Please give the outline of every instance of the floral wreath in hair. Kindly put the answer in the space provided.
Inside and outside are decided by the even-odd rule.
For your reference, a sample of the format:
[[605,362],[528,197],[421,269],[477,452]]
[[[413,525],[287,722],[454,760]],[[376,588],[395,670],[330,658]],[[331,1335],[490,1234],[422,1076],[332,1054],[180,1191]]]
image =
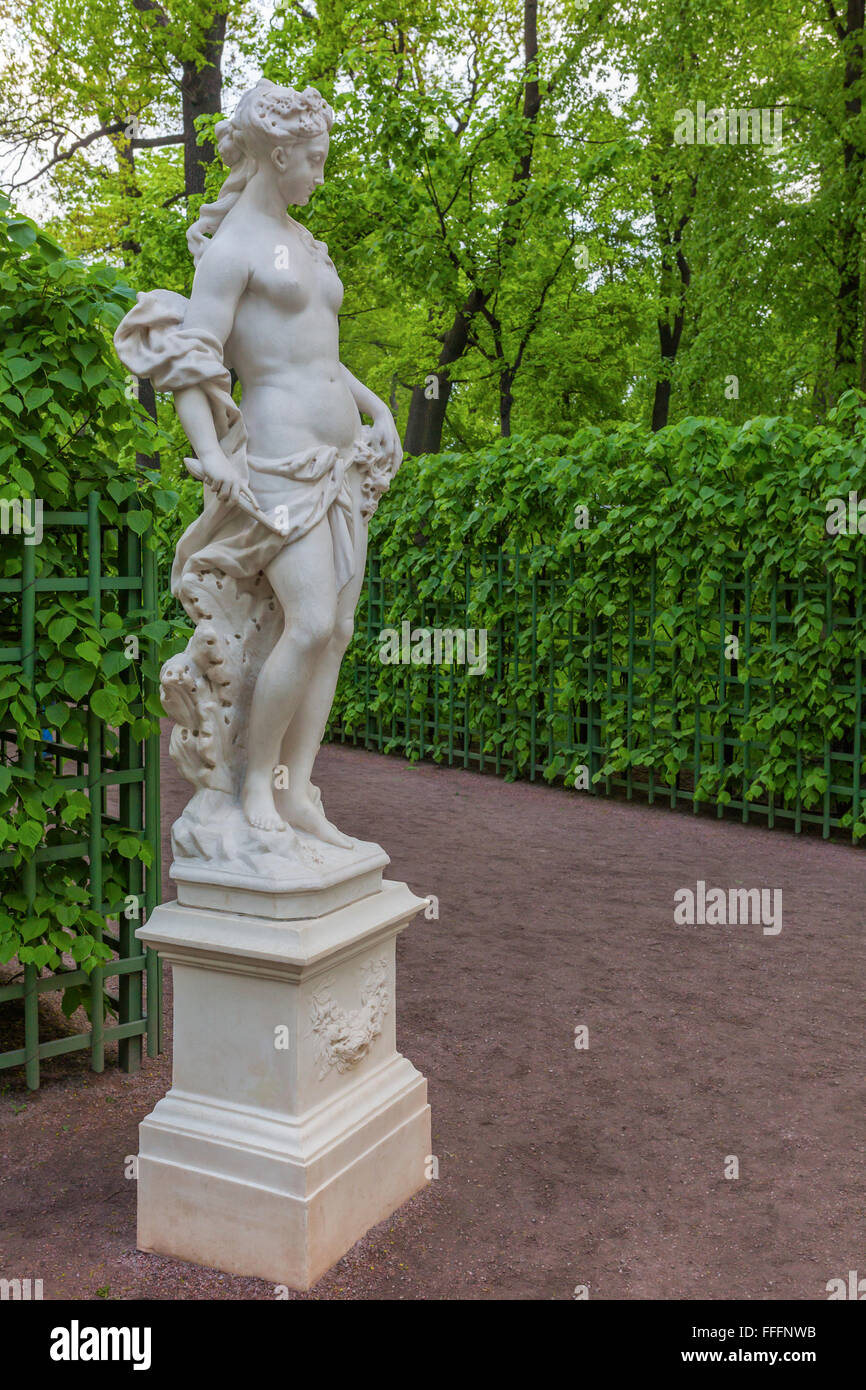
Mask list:
[[216,125],[215,133],[221,157],[230,168],[248,153],[244,146],[244,130],[251,129],[276,139],[304,140],[329,132],[335,119],[332,108],[316,89],[309,87],[300,92],[290,87],[280,86],[263,77],[254,87],[242,97],[232,117]]

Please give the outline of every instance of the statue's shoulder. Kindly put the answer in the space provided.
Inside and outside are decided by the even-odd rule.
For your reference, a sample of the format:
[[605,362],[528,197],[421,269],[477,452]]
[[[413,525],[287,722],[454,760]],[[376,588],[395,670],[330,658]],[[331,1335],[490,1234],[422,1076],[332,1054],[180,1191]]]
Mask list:
[[223,225],[216,234],[207,240],[196,264],[195,281],[199,287],[211,285],[222,286],[237,286],[248,279],[252,269],[255,256],[255,246],[248,235],[245,239],[233,229]]

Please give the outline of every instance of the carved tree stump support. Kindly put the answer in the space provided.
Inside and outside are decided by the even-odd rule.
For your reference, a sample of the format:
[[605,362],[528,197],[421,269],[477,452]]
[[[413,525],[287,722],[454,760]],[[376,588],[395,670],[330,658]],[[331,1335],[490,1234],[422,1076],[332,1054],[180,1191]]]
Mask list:
[[160,905],[136,935],[174,966],[174,1055],[172,1088],[139,1127],[138,1248],[299,1289],[307,1289],[367,1231],[425,1185],[429,1177],[430,1118],[425,1079],[395,1048],[395,939],[425,903],[400,882],[374,882],[363,879],[364,896],[335,906],[334,887],[326,895],[263,892],[258,915],[248,889],[233,903],[233,889],[214,889],[213,905],[181,901]]

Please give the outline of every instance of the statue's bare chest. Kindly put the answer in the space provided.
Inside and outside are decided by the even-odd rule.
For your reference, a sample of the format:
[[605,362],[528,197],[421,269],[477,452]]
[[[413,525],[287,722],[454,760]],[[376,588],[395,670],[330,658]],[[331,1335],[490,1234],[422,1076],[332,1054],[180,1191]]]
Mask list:
[[308,309],[325,308],[336,314],[343,300],[343,285],[322,243],[306,243],[293,236],[283,238],[271,238],[258,246],[250,288],[254,295],[260,295],[283,313],[299,314]]

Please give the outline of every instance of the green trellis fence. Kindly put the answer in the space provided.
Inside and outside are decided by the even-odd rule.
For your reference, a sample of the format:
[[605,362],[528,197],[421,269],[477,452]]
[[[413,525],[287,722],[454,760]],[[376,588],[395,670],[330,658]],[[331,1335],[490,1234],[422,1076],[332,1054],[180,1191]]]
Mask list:
[[[12,853],[0,853],[0,878],[7,893],[22,892],[30,905],[58,873],[87,884],[90,906],[106,924],[93,934],[111,950],[111,958],[88,973],[70,963],[49,972],[32,963],[22,965],[17,979],[0,986],[0,1002],[23,1001],[24,1046],[0,1054],[0,1069],[24,1066],[29,1088],[38,1088],[42,1060],[88,1048],[93,1071],[104,1070],[106,1043],[117,1041],[119,1067],[128,1072],[138,1070],[144,1038],[152,1057],[162,1046],[161,975],[156,952],[140,950],[134,930],[159,900],[160,871],[159,804],[159,737],[155,732],[143,740],[134,738],[128,726],[111,729],[92,708],[86,707],[86,743],[73,747],[58,740],[20,740],[14,728],[0,730],[1,763],[26,780],[41,759],[51,764],[58,786],[83,791],[90,802],[86,828],[74,834],[52,824],[24,867],[15,868]],[[32,687],[36,676],[38,606],[61,592],[85,595],[97,625],[108,612],[117,614],[133,629],[157,617],[156,556],[143,541],[148,533],[135,495],[121,511],[118,524],[108,524],[100,511],[99,493],[91,492],[85,510],[45,511],[42,524],[64,532],[67,551],[77,562],[58,572],[41,573],[38,546],[22,545],[20,574],[0,579],[3,619],[0,634],[0,670],[22,671]],[[89,996],[89,1030],[73,1035],[40,1040],[39,997],[46,992],[83,988]],[[110,827],[122,827],[149,846],[151,863],[146,869],[139,858],[123,859],[123,901],[105,899]],[[156,691],[154,642],[141,639],[147,663],[128,663],[127,676],[134,710],[144,715],[145,701]],[[111,883],[117,885],[117,863],[111,869]],[[106,987],[116,980],[116,993]]]
[[[771,569],[751,574],[744,553],[731,552],[716,584],[671,575],[670,552],[629,559],[618,574],[602,576],[593,603],[575,600],[576,553],[553,557],[547,550],[467,552],[462,567],[430,558],[416,585],[400,593],[379,553],[371,553],[354,642],[345,661],[328,735],[334,740],[514,777],[557,779],[597,795],[617,793],[654,802],[740,813],[741,821],[852,833],[855,839],[865,834],[863,716],[863,556],[856,557],[856,582],[838,595],[829,572],[816,567],[794,579]],[[422,630],[487,631],[486,671],[472,675],[459,663],[437,665],[426,662]],[[383,631],[399,633],[407,622],[409,661],[382,662]],[[811,670],[812,699],[803,697],[803,669]]]

